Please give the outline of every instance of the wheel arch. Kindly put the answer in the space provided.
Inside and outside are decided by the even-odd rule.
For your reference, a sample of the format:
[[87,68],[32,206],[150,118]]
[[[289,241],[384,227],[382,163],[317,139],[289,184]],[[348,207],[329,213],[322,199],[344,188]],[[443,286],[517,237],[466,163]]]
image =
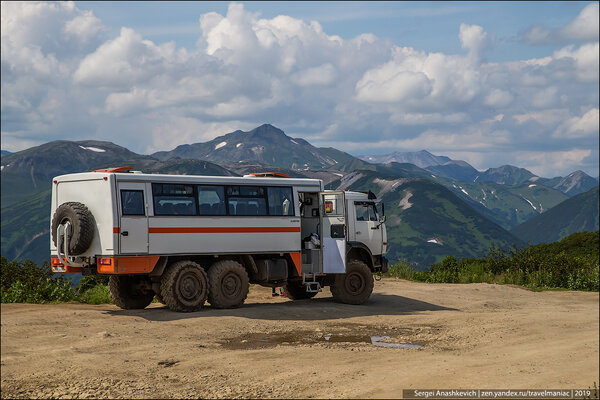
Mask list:
[[374,270],[374,266],[373,257],[371,252],[367,246],[363,243],[359,242],[348,242],[348,246],[346,256],[347,261],[354,260],[359,260],[364,262],[369,268],[372,272]]

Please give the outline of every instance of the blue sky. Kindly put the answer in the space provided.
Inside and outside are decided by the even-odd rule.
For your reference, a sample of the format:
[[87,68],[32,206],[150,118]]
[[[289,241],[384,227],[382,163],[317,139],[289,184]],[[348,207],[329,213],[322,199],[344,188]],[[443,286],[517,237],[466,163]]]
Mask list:
[[[259,12],[263,18],[273,18],[279,15],[288,15],[308,21],[317,20],[328,34],[335,34],[347,39],[369,32],[383,39],[389,39],[395,43],[435,52],[457,53],[462,50],[456,36],[457,28],[461,23],[482,25],[497,36],[495,45],[487,55],[489,61],[503,61],[544,56],[556,46],[550,45],[529,46],[520,42],[518,36],[520,30],[535,25],[545,25],[549,27],[559,27],[566,24],[590,2],[387,2],[372,2],[346,1],[324,2],[320,1],[290,2],[257,1],[243,3],[248,11]],[[93,11],[95,15],[112,27],[116,35],[120,26],[130,26],[154,42],[176,41],[179,47],[194,48],[200,31],[198,15],[212,11],[225,15],[229,2],[137,2],[92,2],[76,2],[79,8]]]
[[57,139],[95,139],[111,141],[142,154],[171,149],[180,144],[204,141],[237,129],[248,130],[268,121],[292,136],[305,138],[316,146],[332,146],[356,155],[427,149],[435,154],[466,160],[479,169],[509,164],[521,166],[543,176],[565,175],[577,169],[598,176],[598,2],[116,2],[28,3],[2,2],[2,149],[16,151]]

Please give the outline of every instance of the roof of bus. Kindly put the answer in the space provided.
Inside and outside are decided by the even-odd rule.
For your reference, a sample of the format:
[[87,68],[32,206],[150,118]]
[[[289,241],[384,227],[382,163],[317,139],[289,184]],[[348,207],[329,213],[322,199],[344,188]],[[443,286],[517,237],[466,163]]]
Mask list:
[[118,181],[161,182],[194,183],[199,184],[203,183],[224,184],[251,184],[274,185],[314,186],[321,190],[323,184],[321,179],[297,178],[289,178],[251,177],[215,176],[193,175],[150,174],[138,173],[118,173],[96,172],[84,172],[80,173],[67,174],[55,177],[53,180],[60,181],[75,181],[95,179],[102,179],[109,176],[114,175]]

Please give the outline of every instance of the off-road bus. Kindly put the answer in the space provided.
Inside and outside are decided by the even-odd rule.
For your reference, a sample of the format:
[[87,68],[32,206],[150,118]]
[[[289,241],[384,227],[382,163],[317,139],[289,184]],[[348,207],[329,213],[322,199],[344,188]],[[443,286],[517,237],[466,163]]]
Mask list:
[[259,173],[239,177],[145,174],[126,166],[88,172],[63,175],[53,178],[51,214],[51,264],[53,272],[109,275],[109,288],[115,304],[123,309],[140,309],[149,305],[155,297],[174,311],[197,311],[207,302],[214,308],[233,308],[242,305],[247,296],[250,283],[276,288],[281,286],[286,296],[293,300],[313,298],[324,286],[329,286],[335,301],[360,305],[368,299],[373,289],[373,274],[387,271],[386,249],[387,239],[383,206],[372,193],[324,190],[323,180],[293,178],[277,173]]

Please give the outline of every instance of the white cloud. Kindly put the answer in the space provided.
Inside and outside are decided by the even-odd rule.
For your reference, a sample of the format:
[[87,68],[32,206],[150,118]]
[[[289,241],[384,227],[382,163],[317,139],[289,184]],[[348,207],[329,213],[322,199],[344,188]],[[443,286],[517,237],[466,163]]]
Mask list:
[[558,43],[565,43],[571,41],[597,41],[599,37],[599,4],[595,2],[588,5],[571,21],[562,27],[553,29],[538,25],[532,27],[528,29],[521,34],[521,38],[524,42],[538,45]]
[[[282,15],[267,19],[246,10],[242,4],[231,3],[225,16],[212,12],[198,16],[198,39],[196,49],[179,49],[175,43],[155,43],[136,30],[124,26],[109,38],[107,28],[92,12],[79,10],[74,3],[2,3],[2,144],[17,150],[36,141],[87,137],[114,141],[139,152],[171,149],[179,144],[203,141],[237,129],[249,129],[268,121],[294,136],[307,138],[316,145],[329,145],[348,151],[430,150],[445,153],[498,154],[481,158],[490,162],[511,157],[516,150],[538,155],[562,145],[566,166],[577,161],[576,150],[597,147],[598,131],[591,128],[598,119],[598,41],[566,46],[543,57],[488,64],[482,56],[494,35],[478,25],[461,24],[456,27],[456,40],[463,48],[456,54],[423,51],[365,33],[348,40],[325,31],[319,23]],[[554,170],[551,159],[536,155],[536,169]],[[588,7],[572,23],[592,25]],[[566,24],[562,34],[575,38]],[[576,40],[590,40],[588,32]],[[588,160],[594,153],[579,159]]]
[[569,114],[568,110],[564,109],[548,109],[543,111],[535,112],[530,112],[523,114],[517,114],[512,116],[518,124],[522,124],[528,121],[534,121],[538,124],[543,125],[555,125],[559,122],[564,120],[568,118]]
[[574,61],[578,79],[584,82],[597,82],[599,77],[599,42],[594,43],[588,43],[583,45],[576,49],[572,45],[556,51],[553,55],[553,60],[558,60],[565,59]]
[[66,22],[64,26],[64,32],[75,37],[81,39],[84,43],[95,37],[98,33],[107,29],[98,18],[94,16],[92,12],[88,11],[84,11],[82,15],[79,15]]
[[329,62],[320,66],[306,69],[307,70],[300,71],[290,77],[297,85],[302,86],[312,86],[327,85],[333,82],[335,78],[336,72],[334,67]]
[[599,36],[599,4],[595,2],[585,7],[576,18],[563,27],[560,31],[560,35],[567,39],[575,39],[589,41],[598,40]]
[[172,64],[183,64],[186,60],[186,50],[177,51],[173,42],[158,46],[147,40],[143,40],[141,36],[131,29],[122,27],[119,37],[103,44],[93,53],[85,57],[81,62],[74,75],[75,82],[100,87],[126,88],[148,80],[158,74],[165,73]]
[[507,91],[499,89],[492,89],[489,94],[485,97],[484,104],[485,104],[491,107],[505,107],[509,105],[513,100],[513,96]]
[[468,50],[471,55],[478,57],[488,44],[487,33],[483,31],[483,27],[476,25],[468,25],[464,23],[460,25],[459,34],[459,38],[461,42],[462,47]]
[[575,116],[567,120],[558,127],[553,134],[554,137],[563,138],[575,138],[598,137],[599,133],[599,126],[600,122],[599,117],[599,108],[592,108],[586,112],[581,116]]

